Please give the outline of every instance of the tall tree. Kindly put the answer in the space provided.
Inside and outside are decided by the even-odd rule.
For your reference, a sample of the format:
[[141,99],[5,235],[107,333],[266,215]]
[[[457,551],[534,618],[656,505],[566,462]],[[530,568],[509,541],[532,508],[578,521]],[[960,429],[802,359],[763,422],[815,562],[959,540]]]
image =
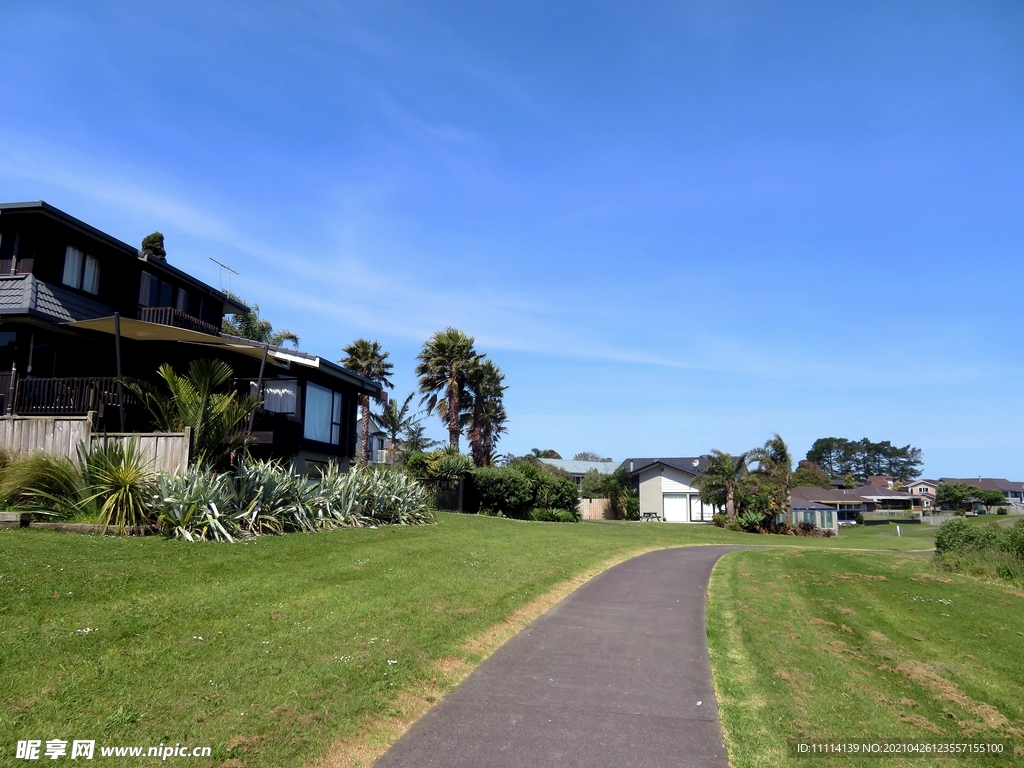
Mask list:
[[610,461],[610,459],[605,459],[600,456],[600,454],[590,451],[584,451],[574,455],[573,460],[576,461],[599,462],[606,461]]
[[[777,433],[761,447],[754,449],[747,454],[747,460],[758,464],[757,469],[752,473],[764,490],[768,492],[775,501],[779,510],[789,513],[791,506],[790,494],[793,484],[792,456],[783,439]],[[774,525],[774,520],[770,523]]]
[[[342,349],[346,356],[339,361],[344,367],[383,387],[394,388],[390,378],[394,366],[387,360],[389,353],[383,350],[378,342],[360,338]],[[359,398],[361,412],[360,465],[367,466],[369,458],[370,398],[368,394],[362,394]]]
[[561,460],[562,456],[558,452],[553,449],[544,449],[532,448],[530,456],[537,458],[545,458]]
[[407,456],[432,450],[440,445],[440,441],[434,440],[425,435],[425,428],[422,423],[416,421],[404,430],[402,443],[403,455]]
[[[260,317],[260,309],[258,304],[253,304],[248,312],[235,314],[230,321],[226,316],[222,322],[222,332],[231,335],[266,344],[277,346],[290,342],[297,349],[299,345],[299,337],[291,331],[286,329],[275,331],[270,320]],[[245,301],[234,295],[230,294],[234,298],[244,304],[249,305]]]
[[422,395],[421,403],[425,405],[428,412],[436,412],[447,425],[450,445],[458,450],[462,426],[461,420],[463,409],[469,395],[467,387],[470,370],[477,362],[479,357],[474,348],[474,338],[457,329],[449,327],[437,332],[426,341],[418,357],[419,363],[415,370],[419,380],[419,390]]
[[726,513],[730,520],[737,516],[736,498],[738,493],[742,491],[747,482],[748,468],[745,454],[735,457],[716,449],[711,452],[704,472],[694,480],[699,490],[700,499],[703,503],[726,508]]
[[853,476],[858,482],[865,483],[869,477],[887,475],[900,482],[907,482],[920,476],[923,463],[921,450],[910,445],[901,447],[895,446],[889,441],[874,442],[865,437],[856,441],[843,438],[828,437],[817,439],[806,455],[807,460],[816,464],[833,477]]
[[468,420],[471,455],[476,466],[480,467],[491,463],[491,450],[496,439],[504,430],[504,423],[507,418],[503,404],[503,394],[507,387],[503,384],[504,376],[496,364],[488,358],[480,357],[470,365],[467,376],[467,381],[469,397],[465,407]]
[[827,489],[832,487],[829,475],[825,472],[816,464],[805,459],[800,461],[796,470],[793,475],[793,486],[818,487]]

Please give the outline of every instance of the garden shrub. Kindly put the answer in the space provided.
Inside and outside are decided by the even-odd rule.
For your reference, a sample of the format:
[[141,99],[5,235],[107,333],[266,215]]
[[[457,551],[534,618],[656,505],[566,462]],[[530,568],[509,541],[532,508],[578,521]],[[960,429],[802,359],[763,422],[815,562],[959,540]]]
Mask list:
[[1011,527],[1005,530],[1002,543],[1003,549],[1024,563],[1024,520],[1020,520]]
[[530,464],[521,464],[513,467],[486,467],[472,471],[472,495],[479,500],[479,509],[500,513],[504,516],[521,519],[538,519],[530,515],[533,510],[562,510],[578,516],[579,495],[575,483],[565,474],[551,473]]
[[410,475],[415,478],[427,478],[429,464],[431,460],[431,454],[425,453],[413,453],[405,461],[403,469]]
[[525,519],[529,510],[534,506],[534,485],[530,478],[518,468],[500,467],[486,467],[475,470],[471,475],[475,492],[479,500],[480,509],[487,509],[508,517]]
[[1008,511],[1007,508],[1003,507],[999,507],[996,514],[1002,516],[1008,515]]
[[533,508],[527,514],[527,520],[543,522],[574,523],[580,521],[581,515],[578,510],[543,508]]
[[729,520],[727,515],[722,513],[715,513],[712,517],[712,521],[715,526],[721,528],[725,528]]
[[988,526],[983,528],[972,525],[965,520],[960,518],[947,521],[940,528],[936,536],[936,553],[940,555],[949,552],[953,552],[961,554],[971,551],[980,551],[991,548],[996,548],[1000,538],[999,531]]

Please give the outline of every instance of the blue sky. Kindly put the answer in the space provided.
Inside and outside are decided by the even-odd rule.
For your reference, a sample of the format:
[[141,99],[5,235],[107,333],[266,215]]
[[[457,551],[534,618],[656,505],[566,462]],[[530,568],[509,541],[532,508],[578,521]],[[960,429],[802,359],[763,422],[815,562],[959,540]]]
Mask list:
[[779,431],[798,457],[820,436],[867,437],[923,448],[927,475],[990,475],[1024,479],[1024,415],[1021,294],[1024,235],[1024,5],[1008,2],[815,2],[551,3],[250,2],[43,2],[0,5],[0,200],[44,200],[130,243],[157,229],[165,233],[171,262],[218,286],[228,286],[210,256],[239,270],[230,287],[302,337],[302,348],[334,358],[356,336],[378,339],[393,354],[398,395],[412,391],[414,356],[429,333],[450,324],[471,333],[507,374],[509,431],[498,450],[523,453],[534,447],[612,456],[681,455],[750,448]]

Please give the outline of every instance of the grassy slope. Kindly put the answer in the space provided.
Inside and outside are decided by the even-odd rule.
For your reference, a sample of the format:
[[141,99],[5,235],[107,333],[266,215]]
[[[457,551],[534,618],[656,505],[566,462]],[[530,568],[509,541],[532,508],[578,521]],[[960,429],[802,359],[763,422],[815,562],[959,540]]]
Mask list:
[[[214,757],[242,756],[248,766],[298,764],[324,754],[330,744],[355,736],[369,721],[398,716],[401,691],[419,691],[428,700],[444,691],[445,679],[438,681],[438,660],[455,659],[463,671],[490,648],[469,642],[559,584],[614,558],[661,546],[718,543],[767,543],[768,539],[702,526],[643,524],[617,525],[555,525],[441,514],[440,525],[276,537],[238,545],[194,544],[158,539],[112,539],[30,530],[0,531],[0,765],[13,754],[13,741],[20,738],[98,738],[109,744],[176,742],[214,746]],[[922,541],[895,538],[883,528],[855,532],[838,541],[771,537],[772,543],[899,549],[921,547]],[[82,636],[76,629],[98,628]]]
[[[929,559],[911,556],[804,550],[737,552],[720,561],[713,575],[708,613],[709,646],[732,764],[738,767],[785,765],[788,737],[945,739],[958,737],[1009,738],[1024,746],[1024,661],[1019,652],[1024,645],[1024,594],[1006,587],[934,571]],[[949,760],[918,758],[887,761],[893,765],[944,765]],[[842,760],[836,764],[853,766],[868,760]],[[959,765],[983,761],[957,760]]]

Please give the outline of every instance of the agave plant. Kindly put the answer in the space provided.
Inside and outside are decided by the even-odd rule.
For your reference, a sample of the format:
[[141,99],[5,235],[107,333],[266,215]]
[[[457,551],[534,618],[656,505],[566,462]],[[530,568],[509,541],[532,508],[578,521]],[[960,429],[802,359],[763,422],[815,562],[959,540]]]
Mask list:
[[232,542],[238,529],[235,519],[221,511],[228,508],[234,493],[230,476],[213,474],[200,468],[193,467],[181,474],[164,474],[159,477],[158,490],[151,504],[157,513],[157,525],[164,534],[189,541],[212,540]]
[[354,481],[358,483],[360,514],[376,523],[391,524],[417,524],[431,521],[427,493],[419,482],[402,472],[383,468],[357,470],[352,473]]

